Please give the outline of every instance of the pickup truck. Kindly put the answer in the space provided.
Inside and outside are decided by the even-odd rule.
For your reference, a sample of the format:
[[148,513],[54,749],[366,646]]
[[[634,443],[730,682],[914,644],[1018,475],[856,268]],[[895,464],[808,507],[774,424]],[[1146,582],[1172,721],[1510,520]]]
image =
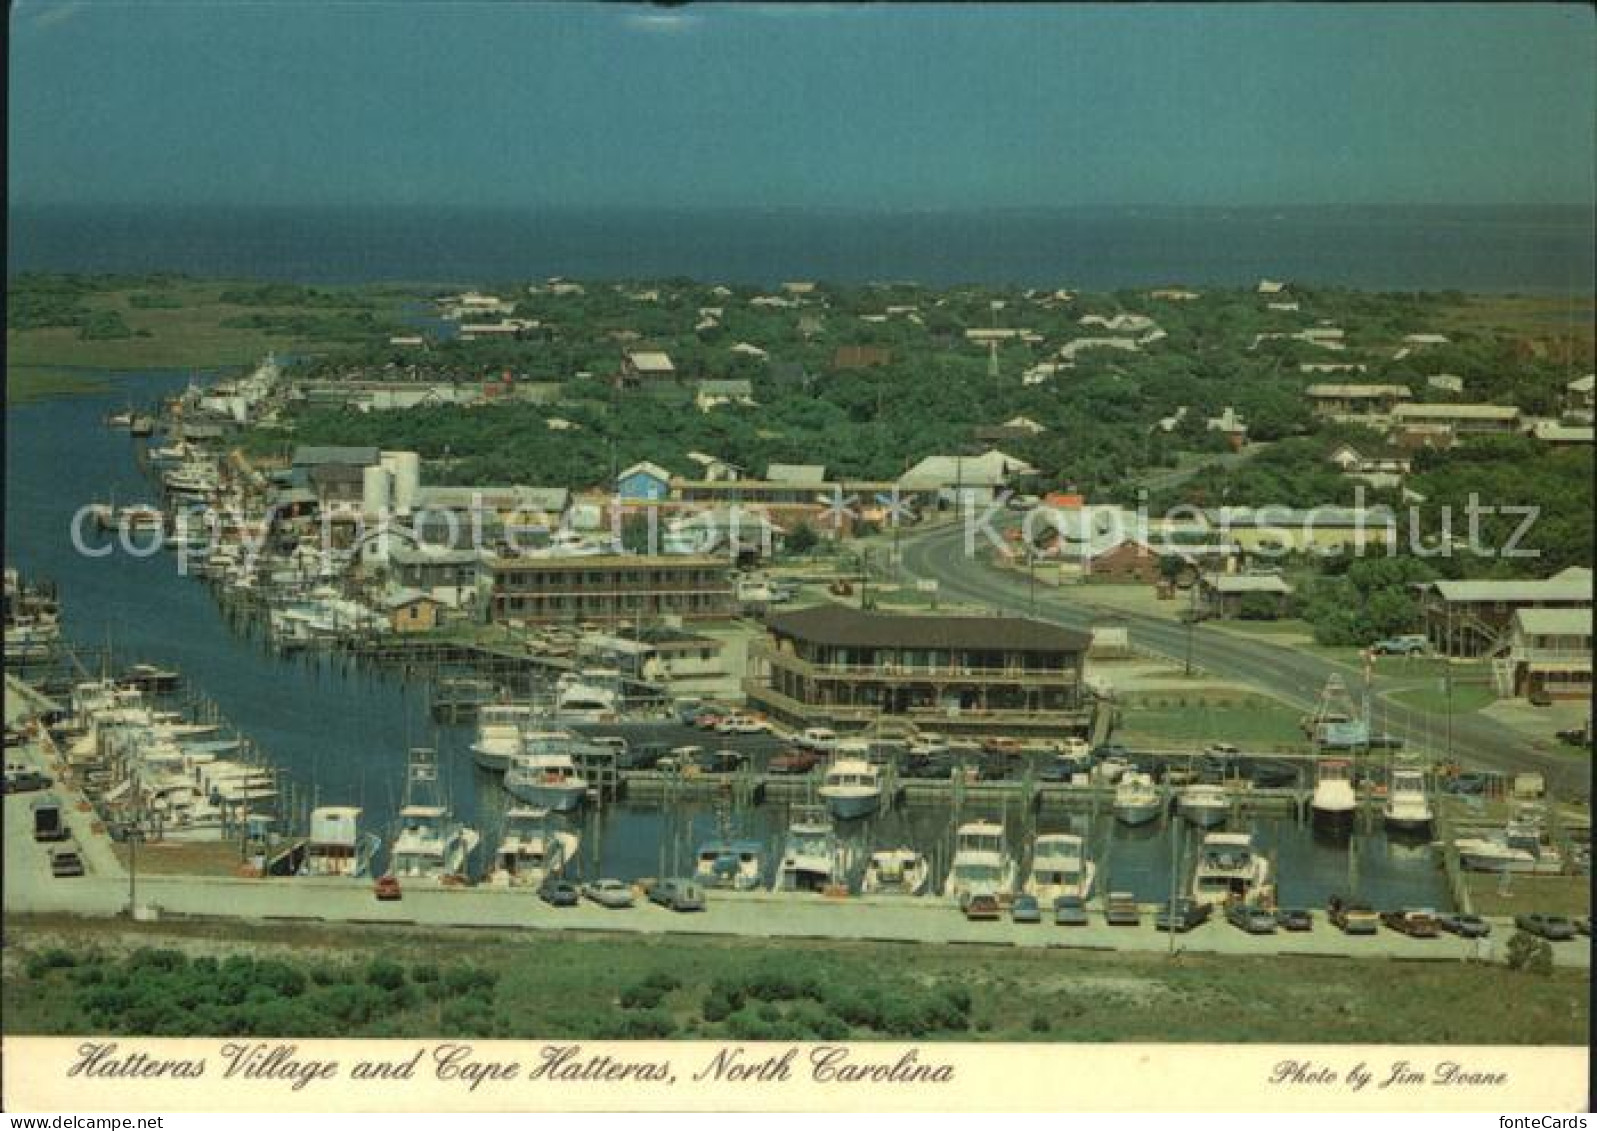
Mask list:
[[1333,895],[1328,902],[1328,916],[1330,923],[1346,934],[1372,935],[1377,933],[1381,917],[1366,904],[1346,902],[1342,897]]
[[1105,912],[1105,922],[1112,926],[1139,926],[1141,921],[1141,912],[1132,893],[1116,892],[1108,896]]
[[1439,927],[1433,912],[1426,910],[1394,910],[1381,913],[1380,918],[1382,923],[1390,929],[1416,938],[1432,938],[1438,935]]
[[1375,641],[1370,647],[1370,652],[1375,655],[1396,655],[1403,656],[1422,655],[1428,651],[1428,642],[1424,636],[1396,636]]

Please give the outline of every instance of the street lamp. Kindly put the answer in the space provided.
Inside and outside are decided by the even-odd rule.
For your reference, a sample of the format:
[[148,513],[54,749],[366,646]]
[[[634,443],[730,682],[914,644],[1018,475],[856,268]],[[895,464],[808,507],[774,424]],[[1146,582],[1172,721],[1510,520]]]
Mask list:
[[136,918],[136,905],[137,845],[143,838],[142,830],[135,822],[129,821],[122,825],[121,830],[129,848],[129,863],[128,914],[130,921]]

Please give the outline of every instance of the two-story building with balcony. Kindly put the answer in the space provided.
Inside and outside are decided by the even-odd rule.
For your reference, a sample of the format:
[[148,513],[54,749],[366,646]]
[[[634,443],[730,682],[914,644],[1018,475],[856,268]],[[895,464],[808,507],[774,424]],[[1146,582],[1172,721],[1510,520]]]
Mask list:
[[1432,647],[1441,655],[1460,658],[1501,656],[1509,646],[1514,616],[1523,610],[1582,610],[1589,619],[1593,594],[1593,574],[1589,568],[1572,566],[1547,579],[1459,580],[1438,581],[1421,586],[1425,633]]
[[751,705],[794,727],[825,725],[841,729],[905,723],[940,732],[1052,735],[1088,732],[1093,718],[1093,700],[1083,683],[1083,667],[1090,636],[1042,621],[1016,617],[892,614],[833,605],[822,605],[773,616],[767,622],[767,637],[750,645],[745,691]]
[[495,622],[549,623],[614,620],[636,622],[668,617],[687,619],[728,618],[736,612],[728,559],[703,555],[657,556],[602,554],[535,557],[494,557],[486,563],[489,580],[488,616]]
[[1517,610],[1512,622],[1507,660],[1511,674],[1513,694],[1526,697],[1541,695],[1556,699],[1588,699],[1592,691],[1592,612],[1589,608],[1534,608]]

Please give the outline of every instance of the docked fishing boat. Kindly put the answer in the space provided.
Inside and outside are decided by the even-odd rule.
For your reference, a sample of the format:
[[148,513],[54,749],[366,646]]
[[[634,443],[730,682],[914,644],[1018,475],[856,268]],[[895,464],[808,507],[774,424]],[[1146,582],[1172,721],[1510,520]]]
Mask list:
[[147,695],[164,695],[176,692],[181,683],[181,674],[171,669],[164,669],[148,663],[138,663],[131,666],[119,680],[123,684],[137,687]]
[[557,681],[555,711],[556,718],[563,722],[601,722],[616,719],[622,712],[618,673],[602,671],[584,671],[564,675]]
[[1181,816],[1201,828],[1211,828],[1224,823],[1230,808],[1229,800],[1224,787],[1216,784],[1196,783],[1184,787],[1178,795],[1178,810]]
[[1023,887],[1025,893],[1035,896],[1043,907],[1050,907],[1058,896],[1070,896],[1083,900],[1089,898],[1096,876],[1096,864],[1086,856],[1084,839],[1080,835],[1060,833],[1039,835],[1034,844],[1031,868]]
[[1351,833],[1356,813],[1357,801],[1352,778],[1352,762],[1343,758],[1328,758],[1318,761],[1316,785],[1311,800],[1311,814],[1313,826],[1319,831],[1337,836],[1345,836]]
[[363,878],[370,874],[373,861],[381,845],[380,838],[374,833],[361,831],[359,827],[362,811],[358,806],[326,806],[314,809],[310,816],[310,833],[299,871],[301,876],[315,877]]
[[1273,884],[1269,859],[1254,849],[1251,835],[1246,833],[1210,833],[1204,837],[1194,868],[1191,892],[1194,902],[1206,904],[1223,903],[1233,899],[1248,903],[1267,901],[1273,897]]
[[532,706],[526,702],[510,703],[486,703],[478,709],[476,737],[470,746],[475,764],[483,769],[495,772],[503,772],[509,769],[513,757],[523,752],[523,730],[532,719]]
[[1433,815],[1423,770],[1415,768],[1395,768],[1392,772],[1387,797],[1383,806],[1383,819],[1387,828],[1395,831],[1417,833],[1429,833],[1433,822]]
[[870,856],[865,867],[861,892],[866,895],[897,895],[918,896],[925,893],[930,883],[930,865],[925,855],[917,850],[905,847],[874,851]]
[[516,807],[506,811],[504,831],[495,855],[489,882],[497,886],[538,887],[548,876],[560,876],[577,857],[581,838],[576,832],[555,825],[548,810]]
[[1502,830],[1485,837],[1457,837],[1454,842],[1462,867],[1474,871],[1539,875],[1561,875],[1566,869],[1564,855],[1547,838],[1543,814],[1536,806],[1522,806]]
[[789,827],[773,884],[773,891],[782,892],[812,891],[816,892],[847,883],[848,849],[837,836],[831,820],[823,807],[802,806],[796,809],[794,818]]
[[544,748],[514,755],[506,772],[504,783],[506,790],[529,806],[559,812],[572,812],[581,809],[588,791],[588,782],[579,772],[570,753],[562,749]]
[[998,895],[1010,893],[1015,886],[1016,866],[1006,847],[1003,826],[987,821],[975,821],[960,826],[956,831],[954,853],[943,891],[945,897],[959,900],[971,895]]
[[1137,771],[1131,771],[1123,774],[1116,786],[1114,798],[1114,811],[1116,818],[1125,824],[1134,826],[1148,823],[1158,816],[1163,802],[1159,791],[1150,775]]
[[826,771],[818,794],[834,817],[840,821],[867,817],[878,810],[882,796],[881,770],[867,760],[858,758],[839,758]]
[[705,887],[746,891],[757,889],[763,883],[763,861],[764,851],[760,843],[754,840],[732,840],[721,838],[700,844],[696,857],[694,878]]
[[428,748],[412,749],[409,756],[404,804],[399,813],[399,830],[391,845],[389,873],[402,880],[464,881],[472,854],[481,839],[477,831],[458,822],[443,799],[439,781],[436,751]]

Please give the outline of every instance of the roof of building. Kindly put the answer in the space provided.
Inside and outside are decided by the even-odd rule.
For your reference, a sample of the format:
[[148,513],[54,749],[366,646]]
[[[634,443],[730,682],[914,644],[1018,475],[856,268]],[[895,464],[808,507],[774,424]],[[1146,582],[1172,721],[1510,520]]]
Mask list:
[[1532,602],[1542,600],[1591,601],[1593,590],[1592,570],[1585,567],[1572,566],[1547,579],[1471,580],[1436,581],[1433,588],[1443,600],[1452,603],[1512,602]]
[[901,647],[986,649],[1005,651],[1084,651],[1091,640],[1087,634],[1038,620],[1014,617],[896,614],[859,610],[836,604],[824,604],[770,617],[767,624],[773,633],[820,644],[866,647]]
[[422,543],[412,546],[394,546],[388,550],[388,561],[394,566],[423,566],[427,565],[448,566],[478,565],[488,556],[483,551],[471,548],[453,548]]
[[1524,608],[1516,611],[1515,620],[1524,633],[1535,636],[1591,636],[1593,627],[1592,610],[1588,608]]
[[419,508],[553,511],[558,513],[565,510],[570,500],[570,490],[564,487],[510,486],[427,486],[416,488],[415,505]]
[[1267,574],[1207,574],[1200,579],[1203,585],[1223,595],[1258,593],[1286,595],[1292,593],[1292,589],[1280,576]]
[[424,602],[439,604],[438,600],[431,595],[419,590],[401,587],[390,591],[382,599],[382,604],[385,609],[393,610],[417,603]]
[[1597,377],[1592,374],[1588,374],[1570,381],[1566,387],[1569,391],[1581,393],[1590,393],[1594,391],[1594,385],[1597,385]]
[[669,482],[673,474],[659,465],[648,461],[641,461],[622,470],[616,478],[621,481],[637,474],[645,474],[664,482]]
[[765,478],[768,482],[807,486],[824,486],[826,482],[824,465],[802,465],[774,463],[768,465]]
[[840,369],[853,369],[889,364],[892,359],[892,352],[885,347],[862,345],[846,345],[838,348],[833,357],[833,367]]
[[662,351],[632,351],[627,353],[626,358],[636,372],[643,373],[675,373],[675,368],[668,354]]
[[730,564],[726,556],[678,554],[663,555],[607,554],[575,554],[532,556],[489,556],[486,561],[490,570],[575,570],[634,569],[661,570],[712,567],[729,568]]
[[1404,398],[1412,396],[1408,386],[1383,384],[1312,384],[1304,391],[1309,398],[1351,399],[1370,398],[1368,399]]
[[905,472],[898,481],[901,486],[912,489],[955,487],[994,487],[1004,485],[1011,476],[1030,473],[1033,469],[1022,461],[994,449],[977,456],[927,456]]
[[700,396],[747,397],[752,396],[752,383],[746,379],[706,379],[698,382],[697,391]]
[[1502,420],[1518,419],[1520,412],[1518,407],[1482,404],[1414,403],[1396,406],[1393,411],[1394,417],[1429,417],[1461,419]]
[[1544,441],[1570,443],[1592,443],[1594,438],[1594,429],[1592,425],[1569,425],[1553,421],[1544,421],[1537,424],[1533,430],[1534,438]]
[[379,459],[379,450],[374,446],[323,446],[301,445],[295,448],[291,461],[294,466],[344,465],[362,467],[377,463]]

